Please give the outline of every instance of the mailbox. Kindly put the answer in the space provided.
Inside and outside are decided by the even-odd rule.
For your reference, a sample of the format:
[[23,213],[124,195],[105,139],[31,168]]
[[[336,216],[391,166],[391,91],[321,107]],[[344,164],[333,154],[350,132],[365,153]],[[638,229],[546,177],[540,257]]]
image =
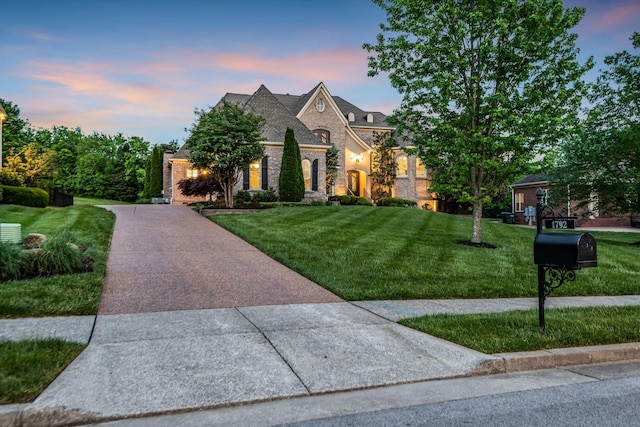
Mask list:
[[534,243],[534,260],[535,264],[543,266],[570,269],[577,269],[597,266],[596,240],[590,233],[539,233],[536,237]]

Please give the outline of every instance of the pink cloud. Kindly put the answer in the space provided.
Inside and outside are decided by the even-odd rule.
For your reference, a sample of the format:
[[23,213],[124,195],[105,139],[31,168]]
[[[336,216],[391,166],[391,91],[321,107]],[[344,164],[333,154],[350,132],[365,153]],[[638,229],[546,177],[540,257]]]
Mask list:
[[624,5],[614,6],[609,10],[603,14],[592,18],[590,21],[593,30],[602,32],[617,28],[625,24],[634,22],[635,24],[640,18],[640,4],[636,3],[630,3]]

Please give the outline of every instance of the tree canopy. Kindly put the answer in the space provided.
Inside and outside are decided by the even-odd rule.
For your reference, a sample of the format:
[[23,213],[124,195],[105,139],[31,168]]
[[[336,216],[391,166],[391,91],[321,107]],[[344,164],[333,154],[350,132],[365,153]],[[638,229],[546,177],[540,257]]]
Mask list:
[[459,201],[469,201],[474,209],[471,242],[480,244],[482,207],[498,193],[505,183],[511,182],[526,172],[535,156],[543,154],[559,140],[573,132],[584,90],[583,75],[592,65],[592,60],[582,65],[577,60],[576,35],[568,33],[584,16],[584,8],[565,9],[560,0],[373,0],[387,13],[387,23],[382,25],[376,44],[365,44],[364,48],[374,55],[369,57],[370,76],[387,72],[392,85],[404,96],[401,105],[388,120],[397,126],[400,134],[411,140],[415,152],[432,172],[431,191],[460,195]]
[[261,130],[265,120],[260,116],[250,112],[246,112],[238,106],[224,101],[207,111],[196,109],[195,113],[197,117],[190,130],[190,134],[186,141],[189,152],[189,160],[195,168],[207,170],[217,181],[223,189],[226,207],[233,208],[233,187],[238,182],[243,169],[264,156],[264,147],[258,142],[264,139],[261,135]]
[[[574,138],[567,140],[563,147],[560,166],[552,175],[553,193],[565,197],[567,188],[572,198],[601,211],[611,211],[619,213],[633,213],[640,212],[640,55],[623,51],[606,57],[604,62],[607,68],[603,70],[595,83],[589,86],[589,107],[584,111],[587,113],[582,132]],[[635,32],[631,38],[635,50],[640,49],[640,33]]]

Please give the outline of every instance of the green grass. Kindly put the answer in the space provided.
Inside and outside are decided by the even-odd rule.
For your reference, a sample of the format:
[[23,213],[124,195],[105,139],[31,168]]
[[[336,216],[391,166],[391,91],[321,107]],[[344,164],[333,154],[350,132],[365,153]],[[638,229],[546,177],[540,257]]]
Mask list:
[[55,339],[46,340],[20,341],[16,342],[0,341],[0,404],[29,402],[36,398],[53,379],[74,359],[75,359],[87,345],[75,343],[71,343]]
[[[469,240],[472,221],[468,218],[406,208],[380,208],[353,206],[277,208],[248,215],[221,215],[209,218],[238,235],[275,259],[347,300],[417,299],[532,297],[537,295],[537,270],[533,262],[533,244],[535,230],[487,221],[483,223],[483,241],[496,245],[498,249],[482,249],[456,244],[461,240]],[[577,280],[555,291],[553,295],[613,295],[640,294],[640,247],[630,245],[640,239],[640,235],[631,233],[593,232],[597,242],[599,267],[577,271]]]
[[62,230],[70,230],[79,241],[90,245],[92,256],[95,262],[93,272],[78,274],[70,274],[25,280],[17,280],[0,283],[0,318],[33,317],[95,314],[98,308],[100,295],[106,271],[106,261],[115,218],[114,214],[101,208],[88,205],[80,205],[63,208],[33,208],[11,205],[0,205],[0,219],[4,222],[17,222],[22,224],[23,237],[30,232],[49,234]]
[[123,202],[114,200],[83,197],[74,196],[74,205],[115,205],[128,204],[127,202]]
[[549,309],[545,311],[546,334],[539,333],[537,310],[513,311],[501,313],[458,315],[435,315],[403,320],[401,324],[487,354],[597,345],[640,342],[640,327],[637,322],[640,315],[640,307],[635,306],[627,307],[598,307],[555,309]]

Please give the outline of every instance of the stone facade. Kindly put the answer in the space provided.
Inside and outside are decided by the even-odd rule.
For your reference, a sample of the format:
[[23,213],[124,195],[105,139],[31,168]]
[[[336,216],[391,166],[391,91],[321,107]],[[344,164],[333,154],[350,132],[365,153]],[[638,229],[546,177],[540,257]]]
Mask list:
[[[326,152],[332,145],[338,150],[338,172],[336,182],[329,193],[339,195],[348,194],[371,198],[371,174],[374,133],[393,133],[395,129],[387,124],[385,116],[381,113],[364,111],[342,99],[331,95],[322,82],[305,95],[274,95],[262,85],[253,95],[227,94],[223,99],[264,117],[266,121],[264,129],[267,183],[262,182],[266,174],[261,174],[260,188],[251,188],[241,179],[234,188],[234,192],[247,188],[252,192],[273,188],[277,191],[286,128],[293,128],[301,153],[301,159],[312,165],[310,182],[317,184],[317,190],[306,189],[304,201],[327,200],[326,181]],[[436,204],[428,189],[428,176],[416,176],[416,157],[404,154],[403,146],[396,148],[396,157],[407,157],[407,175],[397,178],[393,194],[398,197],[417,201],[420,207],[426,204],[435,210]],[[167,157],[165,164],[165,194],[175,203],[184,203],[194,201],[179,194],[175,187],[175,182],[186,177],[186,171],[189,167],[187,150],[184,146],[176,154]]]

